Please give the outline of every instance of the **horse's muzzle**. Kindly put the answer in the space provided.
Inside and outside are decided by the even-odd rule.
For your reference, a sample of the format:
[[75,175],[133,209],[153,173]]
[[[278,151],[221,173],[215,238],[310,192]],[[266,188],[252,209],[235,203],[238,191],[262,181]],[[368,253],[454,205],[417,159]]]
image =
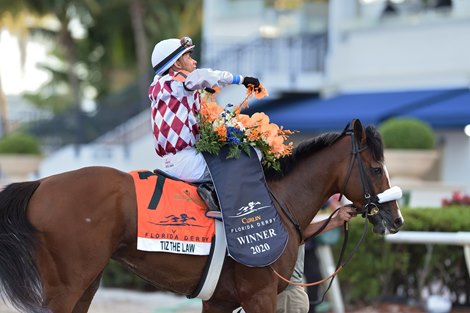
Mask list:
[[396,219],[395,220],[391,228],[390,227],[390,232],[393,233],[397,233],[401,227],[404,223],[404,219],[401,217],[400,217]]

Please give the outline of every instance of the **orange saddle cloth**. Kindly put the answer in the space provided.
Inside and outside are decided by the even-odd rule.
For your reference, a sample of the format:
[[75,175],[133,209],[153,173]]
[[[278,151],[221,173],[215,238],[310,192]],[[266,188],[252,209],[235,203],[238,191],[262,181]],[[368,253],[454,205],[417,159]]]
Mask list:
[[182,181],[173,180],[146,170],[129,172],[133,176],[136,193],[138,225],[137,250],[197,255],[209,255],[215,227],[214,220],[205,216],[207,206],[197,193],[197,187]]

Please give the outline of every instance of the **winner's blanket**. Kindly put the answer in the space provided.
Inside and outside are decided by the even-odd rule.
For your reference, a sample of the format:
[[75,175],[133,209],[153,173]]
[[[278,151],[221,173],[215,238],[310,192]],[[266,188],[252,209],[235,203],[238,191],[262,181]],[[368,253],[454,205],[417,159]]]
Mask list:
[[137,250],[199,255],[209,255],[212,239],[214,235],[214,220],[205,216],[206,204],[200,198],[197,193],[196,187],[187,183],[166,178],[145,170],[130,172],[134,180],[136,193],[138,213],[138,229]]
[[288,235],[273,204],[267,189],[263,170],[256,153],[252,148],[250,157],[243,151],[238,159],[227,159],[228,148],[224,146],[218,155],[203,153],[218,195],[223,219],[229,255],[238,262],[247,266],[258,267],[266,266],[276,261],[283,252],[287,243]]

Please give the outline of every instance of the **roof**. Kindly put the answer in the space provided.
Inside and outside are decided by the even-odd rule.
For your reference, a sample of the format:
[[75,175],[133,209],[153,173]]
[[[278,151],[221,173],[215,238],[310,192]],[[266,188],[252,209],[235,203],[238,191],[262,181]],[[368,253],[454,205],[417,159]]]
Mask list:
[[328,99],[322,99],[317,96],[291,100],[285,98],[281,106],[276,99],[276,105],[271,106],[265,102],[262,106],[258,105],[257,108],[262,108],[270,117],[271,121],[288,129],[314,132],[336,130],[340,130],[354,118],[359,118],[364,125],[372,124],[377,125],[389,118],[398,116],[419,118],[428,123],[434,128],[460,128],[470,123],[470,89],[436,89],[432,90],[396,91],[361,93],[352,93],[339,95]]

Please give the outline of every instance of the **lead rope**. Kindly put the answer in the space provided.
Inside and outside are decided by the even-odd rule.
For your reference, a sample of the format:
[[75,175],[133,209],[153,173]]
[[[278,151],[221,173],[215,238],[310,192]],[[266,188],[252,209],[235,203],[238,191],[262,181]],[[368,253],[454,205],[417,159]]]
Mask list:
[[[356,244],[353,250],[347,259],[346,259],[342,265],[340,261],[344,252],[344,247],[346,246],[343,246],[340,254],[340,258],[338,261],[337,265],[337,269],[339,268],[341,269],[349,263],[357,252],[359,248],[362,244],[364,240],[367,233],[368,227],[368,222],[365,218],[364,229],[360,239]],[[326,294],[332,286],[334,279],[337,275],[333,276],[324,292],[323,291],[322,297],[318,300],[312,303],[312,304],[316,305],[322,303],[325,299]],[[345,234],[345,238],[344,242],[348,241],[347,240],[348,234],[347,228],[348,230],[348,225],[345,221],[344,226],[346,230]],[[367,207],[365,210],[367,214]]]
[[[271,266],[270,266],[273,271],[280,279],[289,284],[305,287],[313,286],[321,284],[325,282],[332,277],[332,281],[336,275],[341,271],[343,267],[341,264],[348,238],[348,229],[347,222],[344,223],[345,234],[338,263],[336,267],[335,272],[326,277],[321,280],[315,282],[309,283],[302,283],[294,282],[284,277],[280,274]],[[319,234],[326,226],[330,221],[332,217],[341,207],[333,211],[320,228],[320,229],[315,232],[310,238],[315,236]]]
[[[364,240],[367,233],[368,227],[368,222],[366,218],[365,220],[363,232],[360,239],[356,244],[351,253],[344,262],[342,262],[349,237],[349,225],[346,221],[343,226],[344,230],[344,236],[343,243],[341,249],[339,258],[334,272],[325,278],[321,280],[315,282],[309,283],[302,283],[294,282],[284,277],[280,274],[271,266],[270,267],[273,271],[280,279],[289,284],[297,286],[308,287],[317,285],[321,284],[325,282],[331,278],[331,280],[321,299],[318,303],[324,302],[324,298],[329,289],[330,289],[334,279],[339,272],[352,260],[352,258],[357,252],[359,248],[362,244]],[[331,218],[333,214],[337,212],[341,207],[334,211],[326,221],[326,223],[321,227],[324,228]],[[367,215],[368,208],[365,208]]]

